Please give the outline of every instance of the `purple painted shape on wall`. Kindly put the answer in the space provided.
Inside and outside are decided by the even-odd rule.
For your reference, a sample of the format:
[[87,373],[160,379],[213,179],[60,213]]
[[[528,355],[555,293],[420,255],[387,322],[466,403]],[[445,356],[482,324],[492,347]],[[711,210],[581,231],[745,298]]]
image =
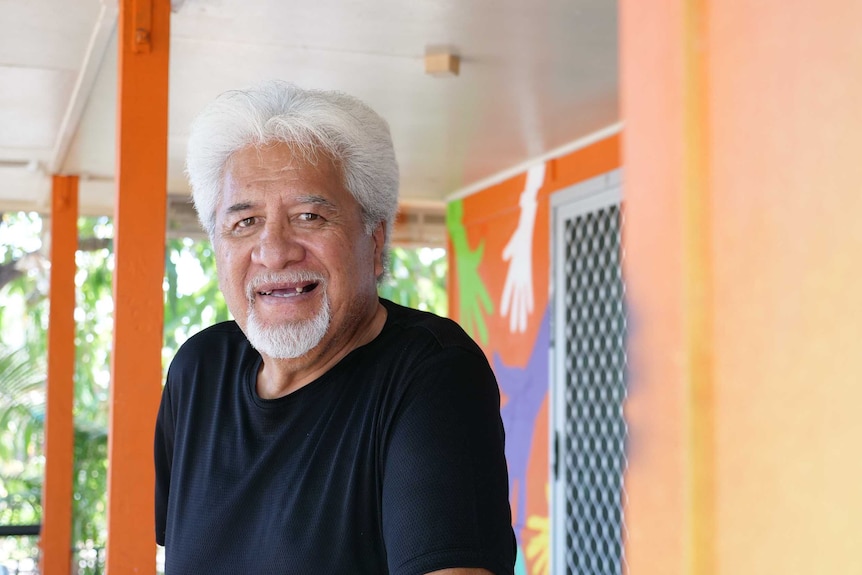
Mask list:
[[550,338],[549,311],[546,307],[529,360],[526,367],[508,367],[502,361],[498,353],[493,353],[493,366],[500,388],[507,397],[507,402],[500,411],[506,434],[506,454],[509,472],[510,497],[514,486],[518,485],[517,500],[512,502],[517,511],[514,520],[515,531],[519,538],[526,519],[526,497],[527,489],[526,480],[536,418],[549,388],[549,346]]

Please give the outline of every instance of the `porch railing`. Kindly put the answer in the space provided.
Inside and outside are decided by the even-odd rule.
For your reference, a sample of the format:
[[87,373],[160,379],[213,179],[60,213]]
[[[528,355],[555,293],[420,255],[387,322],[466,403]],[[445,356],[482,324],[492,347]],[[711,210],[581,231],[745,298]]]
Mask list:
[[[41,530],[41,524],[33,525],[0,525],[0,575],[39,575],[39,553],[38,540]],[[17,538],[16,542],[11,542],[9,538]]]

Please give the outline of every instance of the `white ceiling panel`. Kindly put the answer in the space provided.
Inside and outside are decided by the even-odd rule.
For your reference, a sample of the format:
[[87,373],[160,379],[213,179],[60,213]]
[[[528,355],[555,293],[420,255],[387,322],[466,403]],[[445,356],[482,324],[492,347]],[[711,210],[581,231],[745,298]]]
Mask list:
[[50,205],[49,199],[50,181],[38,172],[27,168],[19,168],[0,166],[0,211],[8,210],[45,211],[49,209]]
[[[60,126],[77,75],[74,71],[6,66],[0,66],[0,147],[19,149],[25,158],[29,150],[51,149]],[[33,110],[38,110],[39,114],[34,114]]]
[[[440,202],[449,195],[618,122],[616,3],[605,0],[323,0],[307,3],[272,0],[175,0],[171,26],[168,192],[178,195],[189,192],[182,171],[189,124],[199,109],[223,90],[245,87],[275,77],[307,87],[344,90],[368,102],[389,121],[402,173],[402,195],[406,200]],[[116,4],[87,0],[1,1],[0,46],[0,165],[25,170],[23,159],[45,159],[56,141],[71,141],[67,149],[58,146],[61,171],[89,177],[81,187],[83,210],[90,212],[110,207],[115,151],[116,38],[111,37]],[[432,46],[447,46],[462,57],[459,76],[439,78],[424,74],[424,54]],[[76,107],[81,111],[65,123],[66,135],[58,134],[64,112]]]
[[115,29],[108,41],[107,46],[83,109],[78,126],[74,133],[67,153],[62,163],[62,172],[72,174],[109,178],[113,176],[115,168],[116,135],[117,39]]
[[79,69],[89,40],[93,25],[101,10],[102,2],[98,0],[0,0],[0,64],[20,67],[75,71]]

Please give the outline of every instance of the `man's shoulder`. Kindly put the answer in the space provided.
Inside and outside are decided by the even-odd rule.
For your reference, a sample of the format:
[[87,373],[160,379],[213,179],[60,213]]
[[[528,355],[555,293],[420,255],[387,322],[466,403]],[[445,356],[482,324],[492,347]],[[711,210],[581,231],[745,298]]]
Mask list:
[[195,362],[202,358],[208,358],[225,357],[247,344],[247,339],[235,321],[230,320],[218,323],[208,327],[193,335],[181,345],[176,354],[172,363]]
[[181,347],[181,349],[185,347],[199,345],[202,343],[210,344],[218,341],[230,342],[237,338],[245,339],[245,336],[235,321],[230,320],[217,323],[205,328],[191,336]]
[[482,354],[481,349],[459,324],[448,318],[442,317],[430,312],[409,308],[384,299],[380,300],[386,308],[389,316],[387,322],[389,328],[396,332],[402,337],[415,341],[429,340],[441,348],[459,347],[472,352]]

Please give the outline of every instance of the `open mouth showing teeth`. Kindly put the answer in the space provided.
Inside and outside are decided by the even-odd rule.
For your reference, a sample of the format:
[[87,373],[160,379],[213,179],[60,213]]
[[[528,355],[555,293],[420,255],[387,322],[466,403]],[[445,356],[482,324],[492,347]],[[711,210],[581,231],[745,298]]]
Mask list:
[[316,283],[312,283],[304,286],[298,286],[294,288],[282,289],[276,289],[268,291],[259,291],[258,295],[266,296],[285,297],[290,297],[305,293],[308,293],[314,290],[319,285]]

